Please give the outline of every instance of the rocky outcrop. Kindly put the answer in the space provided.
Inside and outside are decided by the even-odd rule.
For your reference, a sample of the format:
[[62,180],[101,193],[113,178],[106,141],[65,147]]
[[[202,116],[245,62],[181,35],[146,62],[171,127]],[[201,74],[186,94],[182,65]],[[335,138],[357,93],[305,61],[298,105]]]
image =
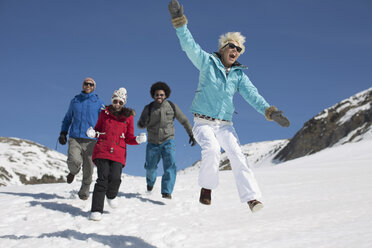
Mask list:
[[290,141],[274,158],[275,161],[282,162],[301,157],[307,155],[315,153],[329,147],[340,145],[350,142],[356,142],[366,138],[372,138],[372,87],[351,97],[323,111],[305,123],[302,129],[300,129]]

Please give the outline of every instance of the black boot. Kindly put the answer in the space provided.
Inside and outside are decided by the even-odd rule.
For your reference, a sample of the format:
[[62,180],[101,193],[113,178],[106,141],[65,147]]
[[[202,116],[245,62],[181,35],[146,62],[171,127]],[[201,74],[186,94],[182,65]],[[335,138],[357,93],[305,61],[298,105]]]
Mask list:
[[168,199],[172,199],[172,198],[171,194],[167,193],[162,193],[162,197]]
[[247,203],[249,206],[252,212],[256,212],[262,209],[263,208],[263,204],[260,201],[256,200],[250,200],[252,201],[248,201]]
[[67,183],[70,184],[73,182],[75,175],[74,175],[70,173],[67,175]]
[[199,198],[200,203],[207,205],[210,205],[211,203],[211,190],[209,189],[202,188],[200,194],[200,200]]
[[151,186],[147,185],[147,191],[151,192],[153,188],[153,186]]

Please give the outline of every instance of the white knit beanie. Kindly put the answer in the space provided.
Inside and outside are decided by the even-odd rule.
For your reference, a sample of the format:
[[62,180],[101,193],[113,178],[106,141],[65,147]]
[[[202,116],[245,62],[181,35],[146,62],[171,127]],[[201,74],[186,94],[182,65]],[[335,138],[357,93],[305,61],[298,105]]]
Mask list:
[[112,96],[111,100],[112,104],[114,100],[119,100],[123,102],[125,106],[127,99],[127,91],[126,89],[122,87],[117,90],[115,90]]

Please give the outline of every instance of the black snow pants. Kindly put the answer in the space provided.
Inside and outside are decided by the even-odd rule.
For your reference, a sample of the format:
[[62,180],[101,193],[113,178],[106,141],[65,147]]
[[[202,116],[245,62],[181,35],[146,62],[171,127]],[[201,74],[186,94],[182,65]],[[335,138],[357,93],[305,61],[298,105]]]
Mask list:
[[103,213],[105,195],[109,199],[113,199],[117,196],[121,182],[121,177],[123,165],[121,163],[106,159],[95,159],[94,162],[97,167],[97,173],[98,177],[95,184],[93,194],[91,212],[99,212]]

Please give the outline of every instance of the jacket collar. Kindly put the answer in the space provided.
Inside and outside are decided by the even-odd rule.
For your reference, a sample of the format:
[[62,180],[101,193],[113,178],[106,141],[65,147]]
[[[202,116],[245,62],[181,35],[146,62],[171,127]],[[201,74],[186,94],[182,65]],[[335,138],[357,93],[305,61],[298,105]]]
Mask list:
[[167,102],[167,97],[166,100],[165,98],[161,104],[160,104],[156,101],[154,99],[153,104],[154,108],[158,108],[162,106],[163,106],[164,103]]
[[[224,69],[224,64],[223,66],[221,59],[221,55],[217,52],[212,53],[213,56],[211,57],[214,59],[215,63],[217,63],[218,66],[222,66]],[[231,68],[233,69],[237,68],[238,69],[247,69],[248,67],[244,65],[243,65],[237,61],[235,61]]]
[[82,99],[86,99],[91,98],[97,96],[96,94],[92,92],[90,93],[85,93],[84,91],[81,91],[80,95],[79,93],[79,97]]
[[114,117],[119,119],[120,120],[130,117],[132,114],[134,117],[135,113],[134,110],[129,108],[123,107],[123,108],[120,112],[116,112],[113,107],[114,106],[110,105],[106,107],[105,112],[106,114]]

